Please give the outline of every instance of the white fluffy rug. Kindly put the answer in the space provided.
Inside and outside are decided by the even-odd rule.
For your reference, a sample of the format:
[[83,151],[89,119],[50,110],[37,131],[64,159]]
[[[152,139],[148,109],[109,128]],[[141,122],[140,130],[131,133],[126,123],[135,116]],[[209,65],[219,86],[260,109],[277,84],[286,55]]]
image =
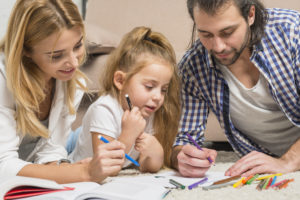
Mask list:
[[[257,184],[255,183],[248,185],[242,187],[237,189],[230,186],[222,188],[210,190],[204,190],[200,187],[192,190],[184,189],[186,190],[172,190],[167,196],[164,200],[220,200],[218,199],[225,200],[300,200],[300,171],[288,174],[281,175],[277,180],[289,179],[294,178],[294,182],[289,183],[288,187],[284,189],[278,190],[272,189],[264,190],[260,191],[256,189]],[[225,172],[238,158],[233,152],[218,152],[218,159],[216,162],[216,166],[212,166],[211,171]]]
[[[190,190],[187,189],[183,190],[175,189],[170,192],[163,200],[220,200],[267,200],[300,200],[300,171],[295,173],[285,174],[277,178],[278,181],[285,179],[289,179],[294,178],[294,182],[289,183],[288,187],[284,189],[278,190],[272,189],[264,190],[260,191],[256,189],[257,183],[252,183],[251,185],[247,185],[237,189],[229,186],[222,188],[210,190],[204,190],[200,187]],[[235,153],[231,152],[219,151],[215,166],[212,166],[211,171],[224,172],[235,162],[238,158]],[[136,170],[131,169],[127,169],[122,171],[120,175],[123,176],[134,176],[147,175],[145,174],[141,174]]]

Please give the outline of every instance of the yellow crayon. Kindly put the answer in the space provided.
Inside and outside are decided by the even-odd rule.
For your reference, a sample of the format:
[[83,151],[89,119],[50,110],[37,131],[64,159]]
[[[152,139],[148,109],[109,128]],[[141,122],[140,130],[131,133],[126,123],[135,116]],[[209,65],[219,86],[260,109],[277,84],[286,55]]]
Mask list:
[[277,174],[273,174],[261,177],[257,178],[256,179],[256,180],[260,180],[265,179],[272,177],[273,178],[275,176],[281,176],[282,174],[283,173],[279,173]]
[[235,183],[233,185],[234,188],[238,187],[242,182],[245,178],[246,177],[243,177]]

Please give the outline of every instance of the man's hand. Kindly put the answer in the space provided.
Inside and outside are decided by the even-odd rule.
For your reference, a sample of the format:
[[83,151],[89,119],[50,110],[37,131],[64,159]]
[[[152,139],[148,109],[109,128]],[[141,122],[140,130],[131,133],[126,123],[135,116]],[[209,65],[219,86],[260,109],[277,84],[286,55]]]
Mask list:
[[276,158],[272,157],[260,152],[254,151],[252,151],[252,152],[246,155],[239,160],[225,172],[226,177],[227,176],[232,176],[239,175],[247,177],[247,176],[255,174],[270,173],[270,174],[277,173],[286,173],[291,172],[291,171],[287,164],[287,161],[281,158]]
[[206,157],[210,156],[213,161],[214,161],[218,153],[214,150],[203,148],[203,151],[202,151],[198,149],[194,146],[188,144],[182,147],[177,156],[178,167],[177,165],[177,167],[180,174],[186,177],[203,177],[209,168],[210,168],[211,164]]

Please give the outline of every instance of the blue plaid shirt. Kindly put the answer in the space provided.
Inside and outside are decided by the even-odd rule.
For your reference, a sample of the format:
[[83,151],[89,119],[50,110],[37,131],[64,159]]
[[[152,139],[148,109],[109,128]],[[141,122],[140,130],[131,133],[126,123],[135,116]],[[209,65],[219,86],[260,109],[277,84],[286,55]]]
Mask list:
[[[221,126],[225,133],[228,140],[235,152],[242,156],[252,151],[256,151],[263,152],[270,155],[274,155],[263,147],[255,143],[248,138],[234,126],[230,118],[229,111],[229,88],[220,70],[209,53],[198,39],[191,49],[187,51],[179,64],[179,72],[182,83],[182,114],[179,131],[174,146],[190,143],[185,133],[190,133],[195,140],[201,145],[204,139],[204,132],[209,111],[213,112],[219,121]],[[265,35],[259,44],[254,46],[250,59],[269,83],[269,90],[274,99],[290,121],[295,125],[300,127],[300,54],[300,13],[295,11],[280,9],[267,9],[269,17],[268,22],[265,28]]]

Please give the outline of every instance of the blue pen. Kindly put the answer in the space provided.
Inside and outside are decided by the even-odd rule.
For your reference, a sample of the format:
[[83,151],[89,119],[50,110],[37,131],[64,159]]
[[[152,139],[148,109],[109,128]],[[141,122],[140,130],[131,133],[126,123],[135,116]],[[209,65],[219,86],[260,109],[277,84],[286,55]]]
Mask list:
[[[125,154],[125,157],[129,160],[134,164],[139,167],[140,165],[137,161],[130,157],[129,155]],[[109,143],[109,141],[102,136],[100,135],[98,135],[98,138],[105,143]]]

